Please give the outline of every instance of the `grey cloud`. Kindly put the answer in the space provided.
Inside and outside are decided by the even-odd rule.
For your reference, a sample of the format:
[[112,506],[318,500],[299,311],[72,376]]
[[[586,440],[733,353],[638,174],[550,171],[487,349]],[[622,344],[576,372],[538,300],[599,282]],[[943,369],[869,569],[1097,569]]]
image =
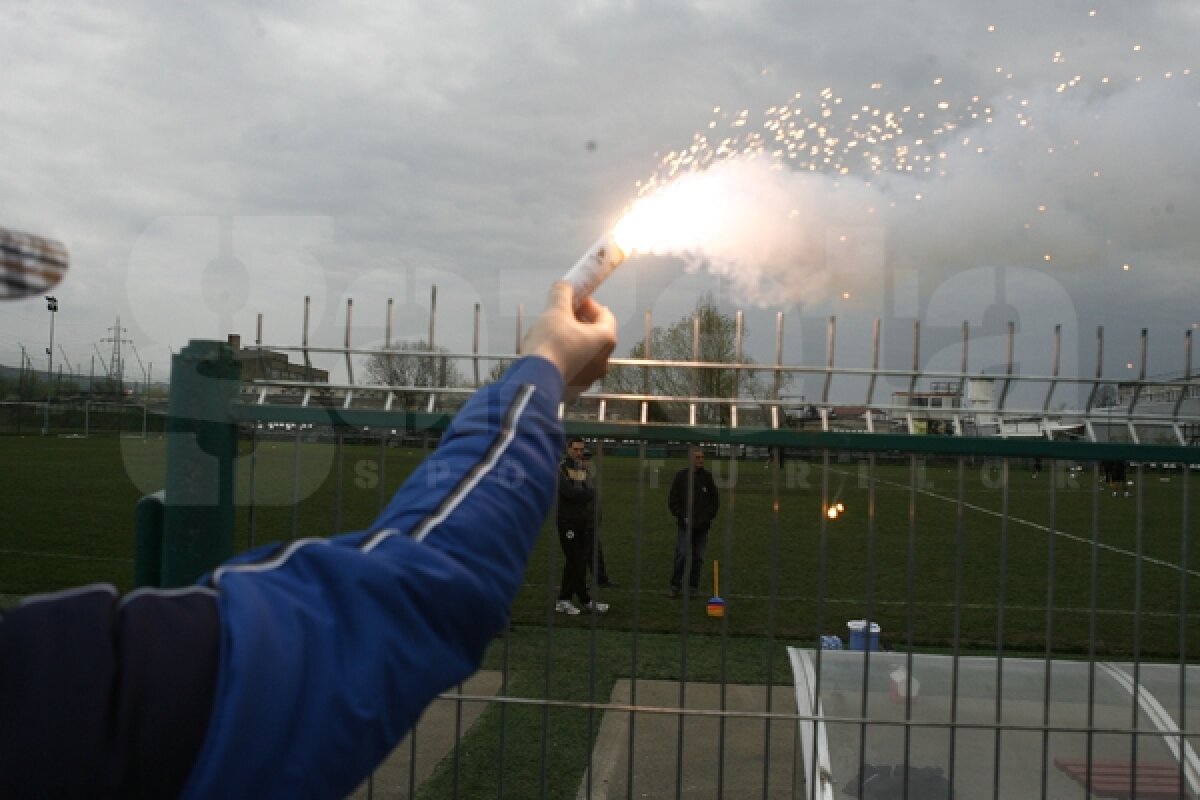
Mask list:
[[[828,85],[848,102],[925,108],[978,95],[1009,113],[1023,97],[1040,107],[1035,131],[971,130],[994,151],[977,158],[958,152],[945,178],[876,181],[873,189],[898,202],[886,247],[890,265],[925,270],[922,302],[958,269],[1010,265],[1044,269],[1067,287],[1083,319],[1139,315],[1178,329],[1195,313],[1181,295],[1196,248],[1196,161],[1191,144],[1200,75],[1185,76],[1200,21],[1190,3],[1101,4],[1094,19],[1084,7],[1022,2],[991,8],[931,2],[815,4],[765,1],[738,3],[345,4],[213,3],[194,7],[139,3],[14,6],[0,41],[0,170],[5,176],[0,223],[62,237],[76,256],[60,321],[78,323],[81,354],[118,312],[141,328],[138,309],[120,306],[140,241],[160,218],[176,216],[329,218],[333,235],[311,246],[322,286],[280,282],[265,310],[269,329],[293,331],[304,292],[327,296],[322,335],[338,341],[336,299],[361,276],[428,267],[463,277],[488,302],[496,341],[508,341],[513,309],[502,308],[495,265],[552,273],[569,265],[634,195],[634,182],[652,173],[661,153],[687,146],[718,106],[761,112],[801,91],[810,99]],[[45,314],[22,311],[0,322],[0,360],[11,361],[9,340],[40,340]],[[1051,161],[1018,149],[1076,136],[1082,141]],[[216,329],[217,320],[182,321],[169,344]],[[1087,85],[1059,100],[1054,85],[1079,73]],[[1096,263],[1127,258],[1139,272],[1095,270]],[[535,307],[544,286],[504,294]],[[246,307],[229,324],[249,331],[256,309]],[[836,297],[805,312],[815,317],[843,308]],[[668,274],[670,263],[646,264],[649,279]],[[901,199],[927,184],[919,208]],[[1035,263],[1044,248],[1057,255],[1050,265]],[[1088,179],[1086,164],[1098,163],[1102,178]],[[1038,225],[1023,234],[1027,215]]]

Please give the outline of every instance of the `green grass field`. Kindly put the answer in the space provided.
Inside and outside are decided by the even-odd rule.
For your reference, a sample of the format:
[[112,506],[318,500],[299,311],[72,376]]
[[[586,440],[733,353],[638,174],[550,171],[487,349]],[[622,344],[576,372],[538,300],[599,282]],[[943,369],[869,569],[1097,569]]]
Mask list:
[[[666,493],[679,462],[651,458],[639,478],[639,459],[599,454],[603,540],[610,573],[620,586],[603,591],[613,610],[600,621],[605,629],[779,637],[794,642],[811,642],[821,633],[845,634],[845,620],[870,616],[880,623],[891,646],[937,649],[959,647],[1041,652],[1049,631],[1053,651],[1173,657],[1180,648],[1183,475],[1146,471],[1130,498],[1095,495],[1092,472],[1049,471],[1034,479],[1024,464],[1011,466],[1007,493],[998,466],[981,461],[962,465],[963,515],[959,532],[959,466],[956,461],[922,464],[915,473],[904,458],[877,463],[872,474],[865,459],[840,459],[834,453],[826,470],[822,455],[791,460],[776,472],[761,461],[730,462],[712,457],[710,464],[723,488],[723,510],[712,530],[700,596],[686,604],[665,597],[674,542],[673,523],[666,510]],[[0,459],[13,466],[0,534],[0,593],[21,596],[99,580],[132,588],[133,508],[139,496],[162,486],[162,439],[0,437]],[[421,460],[422,449],[358,445],[336,446],[278,439],[260,442],[252,462],[247,442],[238,473],[237,546],[366,528],[392,492]],[[562,558],[551,524],[545,526],[514,609],[514,624],[545,626],[558,584]],[[713,558],[720,558],[725,620],[705,616]],[[1197,594],[1188,590],[1186,639],[1197,637]],[[824,502],[841,499],[847,510],[837,521],[823,521]],[[1190,477],[1193,507],[1200,476]],[[587,625],[585,619],[558,619],[559,624]],[[1052,589],[1052,616],[1047,630],[1047,604]],[[1051,484],[1058,485],[1051,517]]]
[[[552,610],[562,559],[551,525],[545,525],[514,609],[512,631],[489,650],[484,666],[506,672],[508,696],[579,703],[606,701],[617,678],[791,684],[785,646],[811,643],[822,633],[845,635],[845,620],[870,616],[881,624],[887,646],[937,651],[1044,653],[1050,596],[1050,648],[1059,656],[1179,658],[1180,644],[1198,640],[1200,615],[1191,573],[1181,573],[1184,477],[1145,471],[1129,499],[1099,492],[1092,471],[1030,474],[1025,464],[1012,464],[1005,493],[1000,469],[989,463],[930,462],[914,472],[905,458],[876,463],[831,455],[792,460],[776,471],[758,462],[740,462],[733,477],[728,460],[708,459],[723,488],[723,508],[709,541],[709,556],[722,560],[721,587],[728,613],[722,620],[705,616],[712,572],[701,581],[701,596],[686,602],[665,597],[675,534],[665,503],[671,477],[682,460],[648,460],[599,454],[603,540],[610,573],[620,586],[602,592],[613,609],[603,617],[555,615]],[[154,437],[77,439],[0,436],[0,459],[7,465],[0,542],[0,591],[8,598],[102,580],[129,590],[133,577],[133,509],[138,497],[163,485],[163,441]],[[364,528],[423,456],[423,450],[325,444],[261,441],[252,461],[247,443],[239,466],[236,546]],[[602,715],[596,711],[535,705],[492,705],[462,741],[458,759],[446,758],[419,796],[491,796],[503,778],[506,796],[574,797]],[[847,508],[840,520],[823,521],[825,503],[839,499]],[[1200,474],[1188,480],[1194,509]]]

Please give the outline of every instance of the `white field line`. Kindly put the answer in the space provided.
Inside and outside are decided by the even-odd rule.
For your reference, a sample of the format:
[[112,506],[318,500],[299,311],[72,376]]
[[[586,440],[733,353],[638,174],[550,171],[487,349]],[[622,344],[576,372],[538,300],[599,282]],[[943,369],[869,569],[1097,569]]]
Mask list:
[[[1182,732],[1171,716],[1152,693],[1143,686],[1138,685],[1136,689],[1136,698],[1139,706],[1163,737],[1163,742],[1177,761],[1183,764],[1185,777],[1194,797],[1200,790],[1200,758],[1188,742],[1183,740],[1182,751],[1180,747]],[[1135,685],[1131,676],[1115,664],[1109,663],[1100,663],[1101,668],[1131,695],[1135,697]]]
[[[1133,558],[1138,557],[1136,552],[1101,543],[1095,543],[1089,538],[1069,533],[1065,531],[1052,529],[1047,526],[1010,515],[1006,518],[1012,522],[1049,534],[1057,536],[1100,549]],[[1003,519],[1005,514],[964,501],[962,507],[998,518]],[[1142,561],[1176,571],[1183,571],[1181,566],[1159,559],[1142,555]],[[958,498],[939,494],[925,489],[918,489],[917,493],[953,504],[958,504]],[[905,489],[911,488],[905,484],[876,477],[875,480],[880,483]],[[1200,578],[1200,571],[1188,569],[1187,574]],[[850,474],[839,470],[831,470],[839,474],[850,476]]]
[[14,549],[0,549],[0,555],[22,556],[27,557],[70,560],[81,561],[123,563],[134,563],[134,558],[87,556],[75,554],[29,551]]

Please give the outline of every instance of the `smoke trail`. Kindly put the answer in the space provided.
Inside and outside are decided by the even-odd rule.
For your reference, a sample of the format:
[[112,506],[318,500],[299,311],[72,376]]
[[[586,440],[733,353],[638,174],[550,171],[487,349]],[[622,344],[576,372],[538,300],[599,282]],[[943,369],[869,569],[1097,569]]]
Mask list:
[[826,140],[839,146],[768,150],[760,136],[739,151],[722,142],[723,154],[715,157],[706,142],[675,155],[629,212],[636,251],[681,257],[689,271],[703,270],[728,279],[739,301],[760,306],[814,306],[869,290],[880,282],[889,266],[915,267],[932,280],[976,266],[1020,266],[1048,270],[1059,277],[1124,271],[1154,277],[1154,284],[1168,294],[1190,280],[1200,209],[1193,188],[1200,179],[1200,162],[1190,133],[1200,127],[1200,84],[1194,79],[1177,79],[1091,87],[1066,95],[1053,89],[976,104],[932,122],[933,113],[923,115],[924,129],[907,131],[896,114],[885,146],[854,148],[869,138],[850,123],[841,128],[825,114]]
[[626,238],[636,252],[681,257],[689,271],[705,270],[729,280],[736,295],[747,302],[762,306],[798,303],[818,304],[840,293],[857,291],[877,274],[878,264],[866,259],[838,258],[838,249],[846,249],[851,231],[859,233],[870,227],[884,196],[857,178],[835,179],[827,175],[795,172],[760,156],[724,160],[703,170],[686,173],[639,199],[626,219],[631,229]]

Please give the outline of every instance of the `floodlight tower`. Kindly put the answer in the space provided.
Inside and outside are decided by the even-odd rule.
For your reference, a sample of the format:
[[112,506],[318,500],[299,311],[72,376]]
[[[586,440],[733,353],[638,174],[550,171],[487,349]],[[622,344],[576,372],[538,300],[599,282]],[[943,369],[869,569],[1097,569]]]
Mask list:
[[42,435],[46,436],[49,432],[49,413],[50,401],[53,395],[53,344],[55,316],[58,310],[58,302],[55,296],[46,296],[47,308],[50,315],[50,327],[49,346],[45,349],[48,357],[47,378],[48,387],[46,403],[44,407],[44,418]]
[[53,368],[54,327],[55,320],[55,316],[58,310],[58,302],[55,296],[46,296],[47,308],[50,315],[50,324],[49,345],[46,350],[48,357],[48,366],[47,370],[48,380],[52,380]]

